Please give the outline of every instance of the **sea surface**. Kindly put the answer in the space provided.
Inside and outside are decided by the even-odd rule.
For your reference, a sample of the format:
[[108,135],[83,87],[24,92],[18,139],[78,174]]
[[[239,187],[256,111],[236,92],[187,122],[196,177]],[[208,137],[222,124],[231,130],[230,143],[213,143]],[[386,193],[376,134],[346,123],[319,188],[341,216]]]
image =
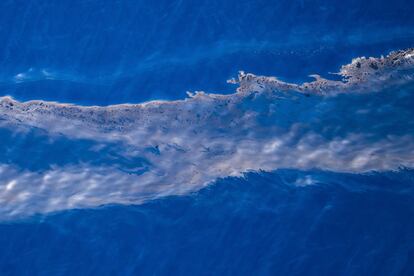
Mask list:
[[[414,190],[413,186],[414,172],[410,170],[362,175],[344,174],[315,171],[280,170],[273,173],[250,173],[244,178],[231,178],[223,179],[199,192],[185,196],[169,197],[138,206],[108,206],[92,210],[73,210],[0,225],[0,264],[2,275],[221,275],[412,275],[414,271],[412,261],[414,257]],[[313,185],[305,185],[304,177],[312,181]]]
[[308,79],[306,75],[318,73],[329,77],[329,72],[337,72],[340,66],[359,56],[378,56],[396,50],[414,46],[414,20],[411,0],[379,1],[276,0],[240,1],[229,0],[191,1],[128,1],[66,0],[47,2],[40,0],[4,0],[0,4],[0,95],[10,95],[21,100],[39,99],[90,105],[104,105],[129,102],[135,103],[156,99],[183,99],[188,91],[204,91],[216,93],[233,93],[236,87],[227,84],[226,80],[236,76],[238,71],[242,70],[260,75],[272,75],[288,81],[300,82]]
[[[220,178],[201,190],[183,195],[162,197],[140,204],[111,204],[95,208],[75,209],[0,221],[0,275],[408,275],[414,275],[414,170],[402,166],[398,170],[347,173],[324,170],[275,169],[271,172],[257,171],[245,173],[243,177]],[[414,3],[407,0],[388,1],[278,0],[235,1],[231,0],[189,1],[105,0],[5,0],[0,2],[0,96],[8,95],[20,101],[43,100],[84,105],[105,105],[162,100],[185,99],[187,91],[202,91],[224,94],[234,93],[237,87],[225,82],[242,70],[259,75],[277,76],[281,80],[300,83],[311,79],[307,75],[316,73],[333,79],[340,66],[359,56],[382,56],[392,51],[414,46]],[[84,161],[95,160],[101,164],[109,164],[112,159],[100,159],[97,153],[81,156],[91,144],[86,140],[78,140],[76,147],[63,137],[58,139],[56,148],[36,129],[24,135],[0,128],[0,162],[39,172],[52,165],[70,164],[73,159]]]

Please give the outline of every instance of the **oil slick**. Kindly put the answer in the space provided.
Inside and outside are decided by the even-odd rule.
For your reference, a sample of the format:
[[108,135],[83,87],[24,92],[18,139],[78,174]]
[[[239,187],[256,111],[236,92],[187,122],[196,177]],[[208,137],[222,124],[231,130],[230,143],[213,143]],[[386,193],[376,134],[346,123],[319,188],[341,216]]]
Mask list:
[[[303,170],[318,169],[339,172],[362,173],[372,171],[397,170],[401,167],[414,168],[414,141],[413,104],[414,49],[407,49],[379,58],[358,58],[340,68],[339,74],[343,80],[329,80],[314,74],[315,81],[301,84],[286,83],[275,78],[240,73],[238,80],[229,81],[239,85],[236,93],[228,95],[210,94],[203,92],[189,93],[188,99],[173,101],[153,101],[140,104],[126,104],[103,107],[75,105],[41,101],[20,102],[9,97],[0,98],[0,127],[8,130],[8,136],[25,135],[35,129],[41,131],[53,149],[60,148],[59,139],[64,136],[74,152],[97,152],[88,159],[79,159],[76,154],[64,156],[51,154],[44,150],[33,150],[37,159],[49,163],[41,169],[31,168],[9,159],[6,154],[0,155],[0,219],[6,219],[75,208],[91,208],[106,204],[138,204],[147,200],[169,195],[178,195],[196,191],[220,178],[231,176],[240,176],[249,171],[270,171],[282,168],[290,168]],[[89,141],[88,147],[80,146],[81,141]],[[37,148],[35,141],[29,148]],[[310,182],[305,179],[299,186]],[[376,97],[380,92],[383,99]]]

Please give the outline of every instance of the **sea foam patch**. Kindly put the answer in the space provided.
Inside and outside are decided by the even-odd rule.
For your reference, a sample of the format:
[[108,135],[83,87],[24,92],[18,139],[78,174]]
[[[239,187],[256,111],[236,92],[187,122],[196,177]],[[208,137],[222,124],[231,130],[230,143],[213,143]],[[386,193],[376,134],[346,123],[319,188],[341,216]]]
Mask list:
[[[0,217],[4,219],[75,208],[88,208],[111,203],[136,204],[162,196],[183,194],[196,191],[220,177],[242,176],[244,172],[261,170],[270,171],[280,168],[309,169],[315,168],[332,171],[361,173],[376,170],[392,170],[414,166],[413,80],[414,72],[414,49],[409,49],[378,58],[358,58],[341,68],[338,74],[343,77],[342,81],[329,80],[315,75],[315,81],[302,84],[285,83],[276,78],[240,73],[238,80],[230,81],[239,84],[238,92],[229,95],[211,94],[203,92],[190,93],[187,99],[175,101],[154,101],[141,104],[126,104],[103,107],[74,105],[40,101],[20,102],[5,96],[0,101],[0,127],[7,130],[8,141],[14,141],[9,137],[29,135],[34,129],[41,131],[46,138],[41,144],[30,138],[24,147],[17,143],[9,142],[4,152],[31,152],[26,158],[35,158],[47,166],[29,166],[5,153],[0,156]],[[77,154],[64,153],[71,150]]]

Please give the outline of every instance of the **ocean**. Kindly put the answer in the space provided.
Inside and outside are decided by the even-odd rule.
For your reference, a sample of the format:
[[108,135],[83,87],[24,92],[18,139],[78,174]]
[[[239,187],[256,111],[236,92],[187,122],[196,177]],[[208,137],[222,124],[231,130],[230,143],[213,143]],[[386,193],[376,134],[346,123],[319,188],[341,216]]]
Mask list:
[[[198,190],[157,197],[143,202],[122,204],[118,202],[90,207],[63,207],[51,212],[31,214],[30,210],[38,205],[21,205],[30,215],[0,220],[0,275],[395,275],[414,275],[414,170],[404,165],[394,169],[347,172],[317,167],[310,169],[294,168],[275,168],[271,170],[245,170],[242,175],[221,177]],[[414,4],[407,0],[382,1],[274,0],[147,1],[71,0],[50,1],[34,0],[4,0],[0,5],[0,96],[10,96],[19,101],[40,100],[88,106],[106,106],[115,104],[184,99],[188,90],[227,95],[235,93],[237,86],[226,82],[241,70],[259,75],[275,76],[284,81],[299,83],[312,80],[308,75],[317,73],[334,80],[341,66],[360,56],[381,56],[393,51],[414,46]],[[27,183],[51,169],[81,165],[110,167],[131,177],[144,174],[153,168],[147,159],[133,155],[137,149],[124,143],[95,141],[91,138],[68,137],[65,133],[49,137],[48,129],[33,127],[28,132],[1,126],[0,131],[0,175],[9,166],[19,173],[29,175]],[[410,155],[412,140],[412,96],[397,98],[388,93],[360,96],[372,114],[353,118],[347,114],[347,126],[333,130],[324,128],[325,124],[336,125],[351,106],[361,104],[360,98],[348,98],[339,104],[329,99],[314,112],[304,113],[301,123],[311,121],[314,132],[320,131],[326,139],[367,132],[373,140],[381,136],[387,141],[402,137],[387,157],[397,163],[400,155]],[[5,206],[14,199],[6,192],[22,182],[0,179],[0,204]],[[377,146],[366,155],[371,156],[389,148]],[[290,122],[278,122],[278,127],[289,129]],[[185,173],[188,167],[176,167],[176,174]],[[160,154],[158,145],[145,149]],[[412,93],[412,86],[406,86],[403,96]],[[184,150],[172,141],[169,149]],[[45,193],[38,204],[46,203],[49,194]],[[339,148],[339,144],[327,143],[327,148]],[[121,185],[119,189],[129,196],[129,190]],[[318,119],[319,111],[331,116]],[[62,191],[62,197],[71,196],[70,192]],[[286,113],[295,109],[285,105]],[[169,175],[162,170],[157,175]],[[273,124],[272,117],[265,124]],[[75,174],[82,174],[76,167]],[[332,109],[322,111],[324,106]]]

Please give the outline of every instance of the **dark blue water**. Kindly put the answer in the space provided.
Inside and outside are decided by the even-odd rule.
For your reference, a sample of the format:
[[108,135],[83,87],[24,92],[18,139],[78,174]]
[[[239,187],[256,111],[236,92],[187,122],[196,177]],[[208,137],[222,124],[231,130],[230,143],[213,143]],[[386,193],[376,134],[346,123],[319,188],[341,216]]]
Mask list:
[[[394,173],[374,173],[367,175],[338,174],[317,171],[305,172],[281,170],[274,173],[249,174],[246,179],[225,179],[193,195],[167,198],[155,201],[139,206],[119,206],[103,207],[97,210],[77,210],[0,225],[0,275],[273,275],[413,275],[414,271],[414,204],[413,171],[405,170]],[[312,179],[312,185],[299,187],[302,179]]]
[[414,18],[412,14],[411,1],[400,0],[390,1],[335,1],[319,0],[239,1],[229,0],[197,1],[99,1],[67,0],[48,2],[38,0],[10,1],[0,2],[0,95],[12,95],[19,99],[43,99],[77,103],[102,105],[127,102],[139,102],[151,99],[170,99],[183,98],[187,90],[202,90],[226,93],[234,91],[234,87],[227,85],[225,81],[242,70],[259,74],[276,75],[289,81],[304,81],[308,74],[335,72],[341,64],[349,63],[351,58],[362,55],[380,55],[392,50],[413,46],[414,36]]
[[[245,179],[227,178],[192,195],[164,198],[137,206],[105,206],[92,210],[74,210],[0,223],[0,275],[414,275],[414,171],[403,169],[395,173],[345,174],[318,171],[308,172],[282,170],[272,173],[249,174]],[[377,1],[288,0],[272,1],[213,0],[207,1],[145,1],[67,0],[53,1],[31,0],[5,0],[0,2],[0,96],[9,95],[21,100],[39,99],[95,105],[183,98],[187,90],[229,93],[234,91],[234,87],[224,82],[242,70],[258,74],[275,75],[287,81],[304,81],[311,72],[326,75],[357,56],[377,56],[395,50],[414,46],[414,21],[412,0]],[[85,140],[72,141],[61,136],[52,144],[42,130],[16,135],[5,129],[0,129],[0,162],[40,172],[52,165],[69,165],[74,159],[105,164],[116,161],[124,167],[145,163],[145,160],[124,159],[118,153],[123,145],[110,145],[102,150],[102,155],[88,150],[93,142]],[[384,127],[384,134],[407,134],[408,116],[395,117],[394,131]],[[398,103],[395,107],[408,110],[413,101],[398,100],[376,97],[372,102]],[[381,116],[399,113],[383,109],[369,119],[381,121]],[[344,114],[352,102],[335,105]],[[355,117],[354,131],[360,131],[364,123]],[[300,186],[308,179],[313,185]],[[67,156],[66,161],[55,157]],[[381,129],[381,124],[371,126]]]

